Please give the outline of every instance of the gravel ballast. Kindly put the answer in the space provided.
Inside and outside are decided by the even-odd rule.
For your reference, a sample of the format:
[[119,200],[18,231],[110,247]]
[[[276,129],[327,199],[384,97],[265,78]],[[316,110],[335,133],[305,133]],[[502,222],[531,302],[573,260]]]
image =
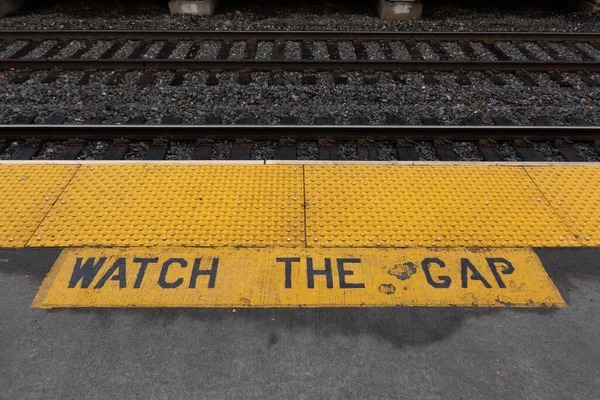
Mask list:
[[218,73],[218,85],[207,85],[207,74],[202,72],[188,72],[181,86],[170,86],[173,72],[160,72],[152,85],[144,86],[136,85],[141,72],[129,72],[115,85],[107,85],[111,72],[95,72],[87,85],[77,84],[84,72],[62,73],[54,83],[41,83],[48,73],[43,71],[33,72],[28,80],[22,83],[11,83],[16,72],[0,72],[0,123],[11,123],[17,116],[36,115],[36,123],[44,123],[48,117],[59,114],[67,117],[66,123],[81,123],[94,118],[102,118],[105,123],[124,123],[133,117],[144,116],[148,123],[160,123],[165,116],[180,116],[183,124],[203,124],[207,116],[219,116],[224,124],[235,123],[243,118],[254,118],[258,124],[278,124],[283,116],[295,116],[300,124],[314,124],[317,117],[332,117],[336,124],[350,124],[352,117],[360,116],[374,124],[384,124],[388,114],[403,117],[409,124],[420,125],[424,119],[437,119],[441,124],[460,125],[465,118],[479,118],[486,124],[492,124],[492,118],[501,116],[521,125],[531,125],[534,118],[547,118],[553,125],[564,125],[567,119],[573,117],[583,118],[588,124],[600,125],[598,107],[600,88],[585,85],[575,73],[564,76],[574,87],[562,88],[545,74],[529,74],[538,82],[538,86],[526,86],[512,74],[500,74],[507,84],[498,87],[480,73],[467,74],[473,84],[461,85],[456,82],[456,75],[449,73],[434,74],[440,84],[425,84],[421,73],[406,73],[401,76],[402,83],[395,81],[390,73],[374,73],[375,83],[364,84],[364,76],[359,73],[349,73],[347,84],[336,84],[329,73],[316,73],[317,85],[302,84],[301,73],[283,73],[283,85],[270,85],[268,73],[253,73],[250,85],[238,84],[238,74],[231,72]]
[[179,15],[173,16],[169,15],[168,0],[135,0],[131,1],[101,0],[65,0],[61,1],[31,1],[29,6],[13,15],[0,19],[0,29],[137,29],[250,30],[378,30],[469,31],[575,31],[600,32],[600,14],[573,11],[571,3],[562,2],[505,0],[499,3],[491,2],[430,0],[425,3],[422,21],[399,21],[381,20],[375,11],[375,2],[336,0],[332,1],[312,0],[293,2],[283,0],[230,0],[221,2],[216,15],[207,17]]
[[[253,73],[250,85],[241,85],[235,72],[217,73],[218,85],[207,85],[207,72],[188,72],[181,86],[169,86],[174,72],[160,72],[153,84],[144,87],[136,84],[141,72],[129,72],[113,86],[107,85],[111,72],[94,72],[87,85],[78,85],[82,72],[62,73],[55,82],[40,84],[47,72],[33,72],[30,79],[20,84],[10,83],[16,72],[0,72],[0,123],[9,123],[19,116],[36,115],[36,123],[43,123],[48,117],[59,114],[67,117],[66,123],[81,123],[94,118],[102,118],[105,123],[124,123],[134,117],[144,117],[148,123],[160,123],[165,116],[181,116],[183,124],[201,124],[210,116],[219,116],[223,123],[234,123],[244,118],[254,118],[258,124],[276,124],[285,116],[295,116],[300,124],[314,124],[317,117],[330,117],[337,124],[350,124],[352,117],[359,116],[373,124],[384,123],[388,114],[404,118],[408,124],[421,124],[424,119],[436,119],[442,124],[459,125],[465,118],[477,118],[486,124],[492,124],[492,118],[500,116],[526,126],[534,118],[544,117],[560,126],[569,117],[579,117],[591,124],[600,125],[598,106],[600,88],[587,86],[574,74],[564,78],[575,87],[563,88],[543,74],[531,74],[538,82],[538,86],[526,86],[512,74],[501,74],[507,84],[503,86],[494,85],[480,73],[468,73],[472,85],[459,85],[454,74],[434,74],[440,84],[425,84],[421,73],[405,73],[397,81],[388,73],[376,73],[366,81],[362,73],[347,73],[348,84],[336,84],[330,73],[316,73],[317,85],[303,84],[302,74],[284,72],[282,85],[271,85],[269,73]],[[381,21],[371,7],[361,3],[307,1],[300,4],[280,2],[225,1],[216,16],[206,17],[169,15],[166,2],[147,0],[127,3],[65,0],[26,9],[15,15],[0,19],[0,29],[150,29],[198,29],[241,30],[245,29],[328,30],[392,29],[473,31],[482,30],[533,31],[537,30],[596,31],[600,18],[595,15],[569,11],[543,2],[524,4],[507,2],[504,9],[469,3],[428,3],[423,20],[408,22]],[[215,41],[203,41],[196,55],[197,59],[211,59],[217,57],[221,44]],[[341,41],[338,52],[343,60],[357,59],[354,44]],[[83,58],[98,58],[113,42],[102,41],[89,49]],[[289,59],[300,59],[300,42],[286,42],[284,54]],[[269,59],[273,49],[273,43],[260,41],[257,48],[257,59]],[[141,42],[128,40],[113,58],[127,57]],[[325,43],[318,42],[311,45],[314,59],[328,58]],[[409,59],[408,52],[402,43],[391,42],[391,49],[398,59]],[[233,42],[230,59],[242,59],[245,55],[244,42]],[[472,43],[481,60],[493,60],[497,58],[480,43]],[[382,58],[381,50],[375,42],[365,42],[368,58]],[[466,56],[455,42],[444,46],[452,58],[461,59]],[[513,46],[506,43],[498,45],[509,55],[519,60],[524,56]],[[425,59],[437,59],[437,54],[425,43],[417,43]],[[59,55],[71,54],[84,44],[75,40],[60,51]],[[533,43],[528,43],[527,48],[542,60],[549,56]],[[16,41],[0,53],[1,58],[23,46],[25,42]],[[180,57],[188,51],[192,43],[183,42],[172,52]],[[162,43],[156,43],[147,50],[144,59],[156,55]],[[595,57],[597,50],[588,45],[580,45],[589,54]],[[568,52],[562,45],[555,48],[561,54]]]

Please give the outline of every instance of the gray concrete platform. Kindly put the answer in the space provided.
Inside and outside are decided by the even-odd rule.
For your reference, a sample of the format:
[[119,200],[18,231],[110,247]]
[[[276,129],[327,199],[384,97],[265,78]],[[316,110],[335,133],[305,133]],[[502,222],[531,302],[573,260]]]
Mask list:
[[575,4],[577,9],[581,11],[586,11],[599,12],[600,10],[600,0],[578,0]]
[[400,21],[404,21],[420,19],[423,11],[423,4],[417,0],[378,0],[378,13],[382,19],[388,19]]
[[205,16],[208,15],[213,15],[218,4],[218,0],[171,0],[169,3],[169,7],[171,14],[176,14],[199,15]]
[[27,0],[0,0],[0,17],[2,17],[6,15],[9,15],[19,10],[25,6],[28,2]]
[[29,308],[38,288],[59,252],[52,249],[0,250],[0,399],[122,399],[339,398],[350,399],[383,398],[444,399],[595,399],[600,391],[600,249],[577,250],[573,249],[539,250],[538,255],[568,304],[566,309],[461,309],[457,308],[333,309],[194,310],[168,309],[60,309],[47,311]]

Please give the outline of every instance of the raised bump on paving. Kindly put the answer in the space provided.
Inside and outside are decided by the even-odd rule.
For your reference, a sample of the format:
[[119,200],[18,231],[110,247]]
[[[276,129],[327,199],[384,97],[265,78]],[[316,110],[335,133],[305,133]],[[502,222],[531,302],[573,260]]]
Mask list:
[[243,248],[77,248],[64,250],[41,286],[32,306],[42,308],[69,307],[374,307],[406,306],[565,307],[565,303],[534,252],[528,249],[365,249]]
[[600,246],[600,168],[576,167],[554,167],[550,168],[536,167],[527,167],[526,171],[572,232],[583,246]]
[[249,246],[255,247],[270,246],[292,247],[304,244],[303,177],[302,166],[233,165],[147,165],[87,165],[82,167],[34,235],[30,245],[37,246]]
[[70,165],[0,165],[0,191],[2,200],[0,202],[0,247],[23,247],[36,229],[79,167]]
[[306,224],[307,244],[311,247],[452,247],[458,246],[481,247],[553,247],[578,246],[579,243],[522,167],[466,166],[372,166],[314,165],[305,167]]

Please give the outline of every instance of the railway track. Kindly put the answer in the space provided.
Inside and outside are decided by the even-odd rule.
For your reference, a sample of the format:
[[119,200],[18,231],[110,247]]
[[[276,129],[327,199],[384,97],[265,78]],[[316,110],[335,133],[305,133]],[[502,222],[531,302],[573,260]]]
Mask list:
[[454,149],[457,143],[469,142],[472,151],[478,154],[477,158],[484,161],[502,161],[507,159],[500,150],[500,143],[510,146],[518,158],[525,161],[545,161],[544,156],[536,150],[538,142],[548,146],[564,161],[582,162],[588,159],[580,150],[581,145],[593,153],[592,157],[600,157],[599,128],[582,126],[531,126],[527,127],[505,126],[296,126],[292,125],[256,126],[212,125],[198,126],[168,125],[1,125],[0,130],[0,152],[12,147],[9,158],[27,160],[35,157],[42,151],[45,141],[63,142],[60,151],[50,158],[68,160],[79,159],[90,143],[101,141],[109,142],[101,158],[111,160],[126,158],[131,146],[143,140],[144,154],[141,159],[157,160],[165,159],[171,146],[185,142],[188,148],[193,148],[188,158],[202,160],[214,159],[214,146],[217,141],[229,141],[231,146],[229,159],[245,160],[253,158],[253,144],[262,141],[272,141],[273,158],[287,160],[298,159],[301,145],[308,142],[314,147],[314,159],[337,160],[341,158],[339,147],[340,142],[351,142],[355,152],[355,160],[381,160],[379,153],[383,143],[394,153],[390,159],[416,161],[421,159],[418,148],[424,143],[434,151],[436,159],[444,161],[457,161],[461,159]]
[[[566,33],[448,33],[426,32],[233,32],[221,31],[199,32],[177,31],[0,31],[0,69],[51,70],[206,70],[255,72],[294,71],[298,72],[373,71],[421,71],[444,72],[492,71],[498,72],[600,72],[600,34]],[[203,46],[211,42],[212,54],[204,55]],[[90,50],[103,48],[95,57],[89,57]],[[342,47],[350,47],[351,54],[344,56]],[[297,56],[290,56],[290,48],[298,49]],[[450,47],[461,56],[453,56]],[[130,51],[122,51],[127,46],[131,46]],[[317,55],[316,47],[323,49]]]
[[[425,84],[436,84],[435,72],[453,72],[460,84],[469,85],[468,71],[479,71],[495,85],[503,85],[502,71],[512,73],[525,85],[536,86],[535,78],[528,72],[544,72],[562,87],[570,86],[561,74],[574,72],[587,86],[600,86],[600,34],[564,33],[448,33],[426,32],[283,32],[91,31],[0,31],[0,70],[12,70],[13,82],[21,83],[27,80],[31,71],[49,70],[42,83],[52,82],[64,71],[83,71],[79,82],[84,85],[95,71],[112,71],[106,84],[119,84],[127,71],[137,71],[139,85],[153,84],[158,70],[173,71],[171,85],[180,85],[186,77],[186,71],[207,71],[207,85],[219,84],[218,71],[237,71],[240,85],[251,83],[253,72],[268,72],[274,85],[283,72],[297,71],[303,75],[302,84],[316,84],[315,72],[332,72],[335,83],[344,84],[344,72],[359,71],[370,77],[377,72],[390,72],[395,81],[401,82],[403,72],[416,71],[423,73]],[[59,159],[78,159],[91,142],[102,141],[109,143],[103,159],[122,159],[136,142],[144,142],[146,159],[164,159],[174,142],[185,142],[193,148],[192,159],[211,159],[214,152],[213,144],[218,141],[230,141],[232,159],[249,159],[257,141],[273,141],[273,157],[277,159],[297,159],[299,145],[311,141],[318,159],[340,159],[338,143],[352,141],[358,160],[377,160],[381,142],[392,143],[395,160],[419,160],[416,142],[427,142],[439,160],[459,160],[453,148],[459,142],[469,141],[482,160],[499,161],[506,159],[498,149],[498,143],[508,143],[521,160],[542,162],[543,158],[536,150],[537,143],[549,142],[554,152],[567,161],[585,161],[576,144],[583,143],[598,158],[599,127],[584,126],[585,121],[566,121],[569,126],[550,126],[542,121],[533,126],[505,126],[509,121],[493,120],[498,126],[480,126],[477,122],[467,121],[465,126],[438,126],[425,122],[423,126],[409,126],[400,118],[391,118],[387,126],[371,126],[360,122],[347,126],[334,126],[325,120],[309,127],[283,121],[281,125],[256,125],[251,121],[241,125],[220,125],[219,121],[207,119],[207,125],[181,125],[181,119],[171,118],[158,125],[148,125],[134,119],[125,125],[102,125],[100,120],[86,125],[62,125],[64,119],[57,118],[43,125],[33,124],[35,117],[0,126],[0,150],[9,151],[12,159],[28,159],[38,156],[47,142],[64,142],[59,153],[51,157]]]

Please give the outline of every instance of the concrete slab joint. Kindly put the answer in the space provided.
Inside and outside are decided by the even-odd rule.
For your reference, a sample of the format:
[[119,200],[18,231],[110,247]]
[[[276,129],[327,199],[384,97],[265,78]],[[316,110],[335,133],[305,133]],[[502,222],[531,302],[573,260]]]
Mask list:
[[410,0],[378,0],[378,10],[379,14],[382,19],[390,19],[399,21],[414,20],[421,18],[423,8],[423,4],[417,0],[412,1]]
[[169,7],[171,14],[203,15],[213,15],[216,7],[218,3],[218,0],[171,0],[169,3]]

